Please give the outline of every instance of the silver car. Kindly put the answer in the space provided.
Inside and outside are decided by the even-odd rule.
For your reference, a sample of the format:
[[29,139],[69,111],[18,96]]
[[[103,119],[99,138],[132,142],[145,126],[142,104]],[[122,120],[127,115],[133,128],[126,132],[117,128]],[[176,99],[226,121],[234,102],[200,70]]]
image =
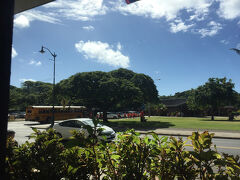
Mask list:
[[117,113],[111,112],[107,112],[107,118],[110,119],[117,119],[118,117]]
[[[76,118],[74,119],[70,119],[59,122],[54,124],[53,129],[54,129],[59,133],[61,134],[64,139],[67,139],[71,137],[72,135],[71,131],[75,130],[78,131],[82,132],[86,138],[89,137],[89,134],[86,128],[84,128],[84,126],[89,125],[93,128],[94,128],[93,120],[88,118]],[[107,126],[100,124],[99,125],[98,123],[97,128],[103,128],[103,132],[102,130],[101,134],[98,134],[98,138],[104,140],[106,140],[101,136],[105,136],[107,141],[110,141],[114,139],[116,134],[115,135],[115,131],[111,128]]]

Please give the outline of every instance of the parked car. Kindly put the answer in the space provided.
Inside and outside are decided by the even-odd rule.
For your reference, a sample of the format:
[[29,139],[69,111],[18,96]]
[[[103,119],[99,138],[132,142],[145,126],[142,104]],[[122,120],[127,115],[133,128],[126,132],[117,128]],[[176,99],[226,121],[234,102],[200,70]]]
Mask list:
[[17,112],[16,118],[25,118],[26,116],[26,112],[19,112],[18,114]]
[[[94,127],[93,120],[88,118],[76,118],[74,119],[70,119],[59,122],[54,124],[53,129],[54,129],[59,133],[61,134],[64,139],[67,139],[71,137],[72,135],[71,131],[74,130],[82,132],[86,138],[89,137],[89,133],[88,133],[87,129],[84,128],[84,125],[89,125],[92,127]],[[111,128],[107,126],[100,124],[99,125],[98,123],[97,128],[103,128],[103,130],[100,135],[99,133],[98,135],[99,139],[105,139],[101,136],[106,136],[107,139],[105,140],[109,141],[113,140],[115,137],[115,131]]]
[[110,119],[117,119],[118,118],[118,114],[113,112],[107,112],[107,118]]
[[14,118],[25,118],[26,114],[25,112],[12,112],[8,115],[10,119],[10,116]]

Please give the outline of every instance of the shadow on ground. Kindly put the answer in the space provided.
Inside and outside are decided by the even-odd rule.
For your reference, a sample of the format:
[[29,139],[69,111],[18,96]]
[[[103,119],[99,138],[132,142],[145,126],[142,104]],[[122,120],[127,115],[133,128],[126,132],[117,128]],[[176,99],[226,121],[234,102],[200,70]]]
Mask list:
[[128,129],[143,130],[155,130],[161,128],[167,128],[175,126],[174,124],[167,122],[153,122],[155,121],[148,122],[132,121],[127,121],[115,120],[117,121],[113,121],[106,123],[102,123],[105,125],[109,126],[115,130],[116,131],[124,131]]

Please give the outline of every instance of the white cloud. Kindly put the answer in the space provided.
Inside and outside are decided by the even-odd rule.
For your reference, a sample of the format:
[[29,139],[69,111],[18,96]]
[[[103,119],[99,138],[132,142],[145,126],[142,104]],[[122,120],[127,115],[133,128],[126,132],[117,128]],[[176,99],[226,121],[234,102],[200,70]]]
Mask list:
[[27,17],[23,15],[20,15],[14,19],[14,26],[20,28],[26,28],[30,26],[30,23]]
[[83,29],[89,31],[93,31],[95,28],[94,27],[90,25],[91,26],[86,26],[82,27]]
[[[143,0],[127,5],[124,0],[58,0],[44,5],[45,11],[31,10],[21,13],[15,17],[14,22],[15,27],[22,28],[30,27],[31,22],[36,20],[46,22],[57,24],[60,24],[63,18],[71,20],[82,21],[89,21],[100,15],[104,15],[110,12],[119,12],[125,15],[134,15],[154,19],[159,19],[164,18],[170,24],[170,30],[172,33],[183,32],[193,32],[199,34],[203,37],[216,35],[223,26],[220,24],[216,25],[207,24],[204,26],[201,24],[196,24],[200,21],[207,20],[209,14],[215,12],[210,10],[211,7],[215,8],[215,6],[219,5],[217,13],[220,17],[227,19],[232,19],[240,17],[240,0]],[[83,30],[93,31],[95,27],[91,26],[83,26]],[[198,26],[202,27],[197,29]]]
[[45,5],[44,7],[47,8],[51,8],[53,12],[55,12],[57,16],[62,17],[73,20],[78,20],[85,21],[92,20],[94,16],[101,15],[107,14],[106,13],[108,9],[104,4],[103,6],[103,0],[59,0]]
[[150,17],[154,19],[157,19],[165,17],[168,21],[177,18],[177,17],[181,10],[186,10],[186,11],[195,15],[195,19],[198,16],[202,16],[209,12],[209,7],[210,7],[213,1],[214,0],[142,0],[132,4],[128,5],[121,0],[119,0],[115,8],[124,14],[131,14],[141,16]]
[[227,45],[228,43],[229,45],[229,41],[227,40],[221,40],[220,42],[223,44]]
[[[208,14],[209,14],[209,10],[211,6],[215,0],[142,0],[132,4],[126,5],[122,0],[118,0],[113,7],[120,12],[125,15],[135,15],[155,19],[165,18],[169,23],[170,27],[170,31],[173,33],[182,32],[186,32],[192,29],[190,32],[194,32],[197,31],[192,28],[197,26],[196,22],[205,20]],[[200,30],[200,33],[205,34],[209,34],[214,33],[212,29],[210,33],[208,29],[203,29],[205,30]],[[185,14],[184,20],[182,15],[184,11]]]
[[181,31],[185,32],[190,28],[195,25],[193,24],[186,25],[182,20],[175,20],[175,22],[170,23],[170,30],[172,33],[176,33]]
[[195,14],[191,15],[190,14],[189,21],[197,20],[195,21],[201,21],[205,20],[205,19],[207,15],[207,11],[208,12],[207,10],[205,13],[196,12]]
[[42,65],[42,64],[39,60],[38,63],[37,61],[35,65],[38,66]]
[[18,54],[14,48],[12,46],[12,58],[15,58]]
[[20,82],[30,81],[35,82],[37,81],[33,79],[26,79],[22,78],[24,79],[19,79]]
[[233,19],[239,17],[240,17],[240,0],[218,0],[220,4],[219,7],[218,13],[220,17],[227,19]]
[[122,47],[122,45],[118,42],[117,46],[117,50],[120,51],[121,51]]
[[79,42],[75,44],[75,48],[76,48],[78,52],[82,53],[86,59],[90,58],[92,59],[96,59],[96,61],[103,64],[107,64],[111,66],[117,67],[121,67],[125,68],[129,67],[129,65],[130,61],[128,56],[124,56],[120,51],[119,49],[115,51],[114,51],[108,43],[104,43],[99,41],[89,41],[85,42],[83,41],[79,41]]
[[30,60],[29,65],[33,65],[38,66],[42,65],[42,63],[40,61]]
[[197,33],[201,34],[201,36],[202,38],[208,36],[212,36],[216,35],[219,31],[220,30],[222,29],[222,25],[221,24],[214,21],[209,22],[207,25],[209,28],[205,28],[199,29],[198,28]]
[[35,64],[36,61],[32,60],[28,63],[31,65]]
[[53,16],[55,16],[55,15],[51,13],[48,13],[36,10],[28,10],[30,11],[26,11],[18,15],[14,18],[14,26],[18,28],[26,28],[30,27],[30,22],[34,21],[36,20],[50,23],[55,24],[59,24],[61,21]]

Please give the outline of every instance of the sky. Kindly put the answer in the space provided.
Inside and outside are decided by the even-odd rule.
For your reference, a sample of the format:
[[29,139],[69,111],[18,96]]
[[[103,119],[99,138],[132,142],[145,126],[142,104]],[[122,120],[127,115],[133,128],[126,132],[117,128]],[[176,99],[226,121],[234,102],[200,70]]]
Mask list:
[[20,87],[23,82],[29,80],[53,83],[53,63],[51,54],[47,52],[43,54],[39,53],[41,46],[47,47],[52,53],[56,53],[56,83],[80,72],[99,71],[108,72],[120,68],[126,68],[137,73],[143,73],[152,77],[160,95],[171,95],[203,85],[210,78],[221,78],[225,77],[232,80],[235,85],[235,90],[240,93],[240,56],[229,48],[240,48],[240,0],[143,0],[127,5],[124,0],[58,0],[53,2],[18,14],[14,16],[13,42],[12,52],[11,85]]

